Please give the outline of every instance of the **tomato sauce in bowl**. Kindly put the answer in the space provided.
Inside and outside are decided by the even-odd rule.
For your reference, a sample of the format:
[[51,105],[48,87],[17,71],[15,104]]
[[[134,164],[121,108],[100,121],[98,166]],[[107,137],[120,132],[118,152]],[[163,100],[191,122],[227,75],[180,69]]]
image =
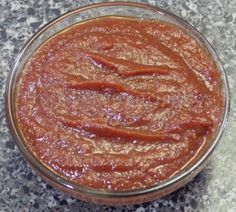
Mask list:
[[221,90],[220,75],[214,62],[205,49],[181,27],[162,21],[109,16],[101,18],[92,19],[72,26],[55,35],[45,42],[33,55],[26,65],[17,87],[16,102],[16,112],[17,122],[26,142],[27,147],[40,162],[57,175],[78,185],[84,185],[92,188],[122,191],[150,187],[173,176],[180,171],[195,158],[199,151],[203,151],[208,142],[212,142],[212,136],[220,121],[223,108],[223,98]]

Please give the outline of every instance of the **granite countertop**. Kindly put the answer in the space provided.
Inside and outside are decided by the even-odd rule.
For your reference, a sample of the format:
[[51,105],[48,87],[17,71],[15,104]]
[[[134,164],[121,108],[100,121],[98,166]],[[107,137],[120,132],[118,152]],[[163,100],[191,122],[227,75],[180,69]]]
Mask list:
[[4,110],[4,99],[3,97],[5,84],[8,73],[13,66],[13,61],[28,38],[47,22],[72,9],[80,6],[99,1],[80,0],[80,1],[69,0],[65,1],[53,0],[1,0],[0,3],[0,142],[0,211],[140,211],[161,211],[165,212],[174,211],[236,211],[236,148],[234,140],[236,136],[236,110],[235,112],[236,101],[236,0],[208,0],[204,1],[190,0],[182,1],[162,0],[158,1],[152,0],[139,1],[155,5],[174,13],[186,20],[197,28],[207,38],[217,51],[223,63],[229,78],[231,93],[231,111],[228,126],[220,143],[206,168],[186,186],[171,194],[159,200],[139,205],[114,207],[106,206],[99,206],[74,199],[54,189],[42,181],[30,168],[17,148],[9,132],[6,122]]

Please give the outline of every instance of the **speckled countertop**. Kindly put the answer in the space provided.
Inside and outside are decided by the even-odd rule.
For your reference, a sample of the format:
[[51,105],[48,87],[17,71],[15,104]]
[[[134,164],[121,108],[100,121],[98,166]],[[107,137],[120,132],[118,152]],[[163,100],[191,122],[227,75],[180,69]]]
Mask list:
[[204,1],[190,0],[183,1],[161,0],[157,1],[153,0],[139,1],[155,5],[172,12],[188,21],[204,34],[210,42],[215,48],[221,58],[229,78],[231,93],[231,110],[230,119],[225,133],[219,145],[213,155],[210,162],[204,170],[193,180],[183,188],[159,200],[139,205],[114,207],[104,206],[99,206],[74,199],[66,195],[55,190],[50,186],[46,184],[38,177],[34,173],[23,158],[10,135],[6,122],[4,110],[4,101],[3,96],[6,79],[8,73],[13,66],[13,61],[27,39],[41,27],[49,21],[74,8],[94,2],[101,2],[84,0],[77,1],[71,0],[64,1],[54,0],[0,0],[0,142],[0,211],[140,211],[159,211],[163,212],[176,211],[213,211],[215,212],[236,211],[236,147],[235,143],[236,131],[236,44],[236,0],[208,0]]

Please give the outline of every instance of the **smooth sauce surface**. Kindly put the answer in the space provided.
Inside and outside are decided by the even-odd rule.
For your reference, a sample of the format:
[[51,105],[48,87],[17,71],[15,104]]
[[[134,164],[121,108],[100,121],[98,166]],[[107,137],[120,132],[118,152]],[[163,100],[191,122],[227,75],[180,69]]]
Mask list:
[[150,186],[168,178],[177,172],[192,159],[203,145],[210,140],[213,131],[218,124],[223,104],[220,85],[220,77],[215,65],[212,60],[202,47],[181,28],[163,22],[110,17],[105,17],[88,21],[74,26],[48,40],[33,56],[26,67],[18,85],[16,104],[18,124],[27,142],[28,147],[39,161],[59,175],[79,185],[114,190],[126,190]]

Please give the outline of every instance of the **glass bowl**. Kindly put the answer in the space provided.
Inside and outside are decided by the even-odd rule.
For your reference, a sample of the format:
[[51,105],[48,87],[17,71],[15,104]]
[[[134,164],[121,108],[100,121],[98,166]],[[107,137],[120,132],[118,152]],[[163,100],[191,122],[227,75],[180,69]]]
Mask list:
[[[205,165],[209,157],[215,148],[219,141],[225,128],[229,111],[229,91],[227,77],[219,58],[214,50],[205,38],[193,27],[178,17],[170,13],[155,7],[139,3],[112,2],[104,3],[94,4],[76,9],[63,15],[56,19],[50,22],[46,25],[34,35],[30,39],[23,48],[17,58],[14,67],[9,75],[6,87],[5,95],[6,113],[9,127],[18,147],[29,163],[35,171],[39,175],[47,182],[56,188],[67,193],[76,198],[87,201],[100,204],[110,204],[114,205],[121,204],[131,204],[144,202],[157,199],[174,191],[181,187],[191,180]],[[135,17],[145,19],[156,19],[172,23],[184,29],[199,42],[202,47],[208,52],[212,59],[216,64],[221,77],[222,91],[224,98],[224,106],[220,122],[211,142],[204,152],[200,153],[195,160],[176,175],[151,187],[140,189],[125,191],[113,191],[101,189],[93,189],[88,187],[76,185],[71,182],[60,177],[48,169],[34,157],[32,153],[27,149],[24,138],[17,124],[16,119],[15,97],[16,93],[16,86],[20,78],[25,65],[34,52],[48,39],[56,33],[76,23],[93,18],[110,15],[117,16]]]

